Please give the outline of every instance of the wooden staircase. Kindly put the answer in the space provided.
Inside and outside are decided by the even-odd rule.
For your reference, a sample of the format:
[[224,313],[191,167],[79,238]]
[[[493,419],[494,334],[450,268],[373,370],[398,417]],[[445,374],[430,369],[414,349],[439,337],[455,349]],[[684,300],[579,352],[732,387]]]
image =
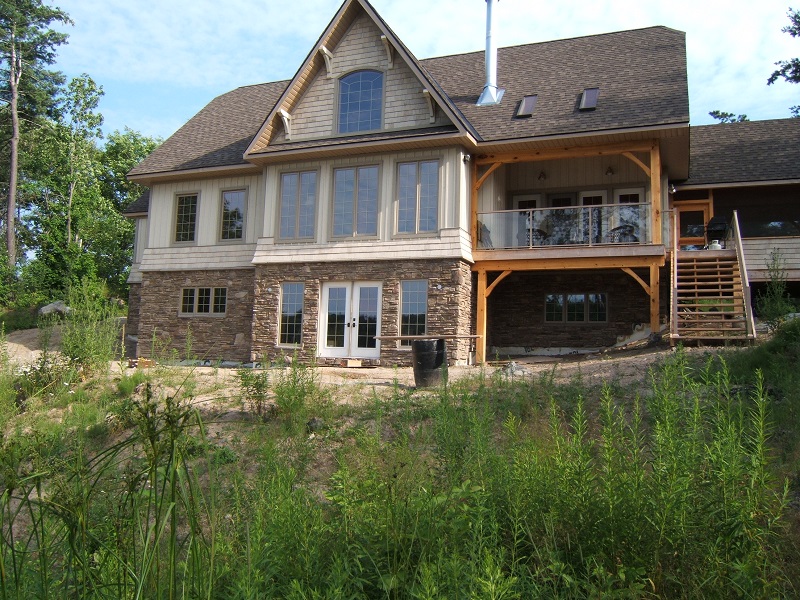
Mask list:
[[724,342],[739,340],[751,340],[755,338],[749,286],[738,232],[738,222],[734,222],[733,233],[727,244],[729,249],[719,250],[701,250],[685,251],[674,248],[672,260],[673,274],[671,339],[673,343],[680,341],[701,341]]

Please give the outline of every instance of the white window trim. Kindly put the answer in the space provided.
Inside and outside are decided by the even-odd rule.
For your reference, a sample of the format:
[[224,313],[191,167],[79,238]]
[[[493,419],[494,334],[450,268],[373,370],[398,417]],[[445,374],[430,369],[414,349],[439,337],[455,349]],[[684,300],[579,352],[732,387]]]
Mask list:
[[[310,168],[306,169],[288,169],[279,171],[277,181],[277,198],[275,210],[275,239],[281,243],[306,243],[315,242],[318,237],[318,220],[320,209],[320,194],[321,172],[319,168]],[[298,176],[298,195],[300,190],[299,185],[301,176],[305,173],[311,173],[315,173],[315,189],[313,222],[314,226],[314,231],[311,237],[282,237],[281,232],[281,219],[283,184],[283,179],[284,175],[294,174]],[[296,200],[297,217],[299,215],[299,196]],[[331,195],[331,204],[333,200],[333,195]],[[331,172],[331,180],[333,180],[333,175]]]
[[[443,186],[443,161],[438,157],[433,158],[423,158],[416,160],[399,160],[394,165],[394,171],[395,175],[394,184],[394,206],[393,215],[395,220],[394,225],[394,237],[403,238],[426,236],[436,236],[442,228],[442,208]],[[437,163],[437,182],[436,229],[431,231],[419,231],[420,209],[420,197],[419,166],[423,163],[433,163]],[[415,219],[415,232],[399,232],[399,219],[400,201],[399,197],[400,185],[400,179],[399,174],[401,166],[408,164],[417,164],[417,185]]]
[[[303,281],[290,280],[280,282],[279,287],[277,311],[277,325],[276,347],[280,348],[297,349],[303,347],[303,327],[306,317],[305,305],[306,285]],[[285,343],[281,341],[283,318],[283,309],[284,285],[302,285],[302,294],[300,332],[300,343]]]
[[[220,318],[224,317],[228,314],[229,288],[226,286],[219,286],[200,285],[196,286],[185,286],[180,288],[178,312],[179,317],[186,318]],[[210,311],[201,313],[197,311],[197,306],[200,289],[211,289],[210,307]],[[225,289],[226,293],[225,312],[214,312],[214,303],[215,291],[219,289]],[[183,312],[183,299],[184,291],[191,289],[195,291],[194,298],[193,312]]]
[[[354,240],[375,240],[381,237],[381,215],[383,211],[382,197],[383,187],[383,163],[369,163],[335,166],[330,173],[330,180],[329,221],[328,234],[331,241]],[[356,231],[357,225],[357,212],[356,205],[358,198],[358,170],[372,167],[377,168],[376,227],[376,234],[363,234]],[[352,208],[353,212],[353,231],[349,234],[338,235],[334,233],[336,181],[336,171],[351,170],[356,171],[356,185],[354,191]]]
[[[201,195],[200,191],[187,191],[185,192],[176,192],[173,197],[172,213],[171,244],[174,246],[194,246],[198,244],[199,230],[199,225],[201,213]],[[178,215],[178,202],[181,197],[196,196],[195,220],[193,235],[193,240],[189,241],[177,241]]]

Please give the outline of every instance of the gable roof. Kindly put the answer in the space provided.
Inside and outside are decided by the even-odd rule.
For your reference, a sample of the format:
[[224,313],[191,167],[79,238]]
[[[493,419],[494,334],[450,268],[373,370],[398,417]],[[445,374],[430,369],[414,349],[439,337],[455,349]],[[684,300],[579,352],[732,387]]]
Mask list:
[[[401,59],[405,62],[454,124],[454,128],[461,133],[473,133],[472,127],[460,114],[453,110],[453,105],[448,97],[420,66],[418,61],[375,10],[367,0],[345,0],[296,73],[254,137],[245,154],[252,155],[267,151],[281,110],[291,113],[318,72],[326,67],[319,51],[323,46],[329,50],[336,47],[343,38],[348,28],[360,14],[365,13],[378,28]],[[402,137],[404,133],[385,131],[382,135],[394,137]]]
[[126,217],[147,216],[148,210],[149,210],[150,194],[150,189],[145,189],[139,197],[125,208],[122,212]]
[[690,128],[690,178],[679,187],[700,186],[721,186],[764,182],[779,183],[800,182],[800,117],[776,120],[754,121],[698,126]]
[[[498,84],[507,90],[501,103],[494,106],[475,106],[485,81],[483,51],[417,61],[366,0],[346,0],[292,80],[249,86],[218,96],[128,174],[132,178],[146,183],[151,179],[256,167],[253,158],[273,153],[322,156],[326,153],[365,152],[364,148],[387,148],[390,143],[416,147],[460,143],[470,148],[503,143],[556,143],[548,140],[574,136],[625,134],[653,135],[654,131],[671,128],[684,131],[688,128],[689,114],[684,33],[663,26],[510,47],[498,49]],[[267,145],[279,109],[288,101],[296,101],[300,92],[324,62],[318,50],[322,42],[340,40],[348,23],[362,12],[366,12],[453,123],[451,127],[433,126],[415,130],[391,131]],[[600,87],[600,97],[596,111],[578,111],[579,94],[587,87]],[[538,94],[538,102],[531,118],[515,118],[515,111],[523,95]]]

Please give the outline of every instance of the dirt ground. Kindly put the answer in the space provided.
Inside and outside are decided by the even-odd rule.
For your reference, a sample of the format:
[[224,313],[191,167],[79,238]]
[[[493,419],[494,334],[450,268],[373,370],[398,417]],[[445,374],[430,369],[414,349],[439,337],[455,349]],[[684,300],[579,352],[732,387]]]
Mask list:
[[[625,385],[640,381],[652,364],[662,361],[674,351],[666,344],[648,346],[644,341],[628,348],[611,350],[602,353],[556,357],[515,357],[508,360],[486,365],[483,369],[488,375],[500,368],[513,377],[533,376],[555,370],[556,379],[566,380],[578,373],[591,382],[612,378]],[[342,368],[334,367],[320,367],[318,371],[320,383],[333,386],[389,387],[395,384],[405,387],[414,387],[413,370],[409,367]],[[10,360],[17,364],[28,364],[34,362],[40,355],[41,336],[38,328],[12,332],[6,336],[6,346]],[[235,369],[216,369],[209,367],[197,367],[193,371],[195,377],[202,379],[215,379],[218,387],[225,380],[234,376]],[[454,366],[449,369],[450,378],[454,379],[479,373],[481,366]],[[59,333],[55,330],[50,341],[50,348],[57,349],[59,341]],[[128,364],[117,364],[113,370],[117,372],[125,372]],[[710,348],[691,348],[689,352],[707,352]]]

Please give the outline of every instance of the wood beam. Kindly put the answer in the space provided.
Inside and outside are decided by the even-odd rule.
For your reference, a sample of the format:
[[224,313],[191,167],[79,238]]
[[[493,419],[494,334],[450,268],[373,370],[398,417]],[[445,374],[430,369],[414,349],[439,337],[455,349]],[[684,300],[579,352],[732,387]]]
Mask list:
[[654,142],[649,140],[637,142],[623,142],[603,145],[566,147],[564,148],[535,150],[517,153],[506,153],[479,155],[475,160],[476,164],[483,165],[498,163],[506,163],[529,162],[543,160],[552,160],[566,158],[577,158],[594,156],[617,155],[627,152],[650,152]]
[[651,293],[651,287],[646,283],[631,269],[627,267],[623,267],[621,270],[630,276],[641,285],[641,286],[648,295],[648,297]]
[[651,265],[650,268],[650,324],[651,334],[656,334],[660,332],[660,268],[656,265]]
[[476,340],[476,364],[482,364],[485,362],[486,348],[487,342],[486,338],[487,330],[487,271],[478,271],[477,307],[476,314],[476,335],[479,336]]
[[627,158],[633,162],[643,170],[648,178],[651,177],[651,169],[646,165],[640,159],[630,152],[622,152],[622,155]]
[[652,244],[661,244],[663,239],[662,222],[662,203],[661,174],[662,168],[660,150],[660,146],[658,141],[654,141],[650,151],[650,166],[651,172],[650,176],[651,184],[651,216]]
[[502,162],[496,162],[491,164],[488,170],[477,180],[476,184],[477,188],[475,189],[479,190],[491,174],[500,167],[502,166]]
[[491,295],[492,292],[499,283],[512,273],[512,270],[506,270],[501,273],[493,282],[490,286],[488,286],[485,293],[487,298]]
[[663,266],[665,262],[665,256],[627,256],[621,257],[617,256],[605,257],[582,257],[559,259],[545,259],[493,260],[481,261],[472,266],[472,270],[479,273],[483,271],[541,271],[564,270],[587,270],[600,269],[645,268],[652,266]]

